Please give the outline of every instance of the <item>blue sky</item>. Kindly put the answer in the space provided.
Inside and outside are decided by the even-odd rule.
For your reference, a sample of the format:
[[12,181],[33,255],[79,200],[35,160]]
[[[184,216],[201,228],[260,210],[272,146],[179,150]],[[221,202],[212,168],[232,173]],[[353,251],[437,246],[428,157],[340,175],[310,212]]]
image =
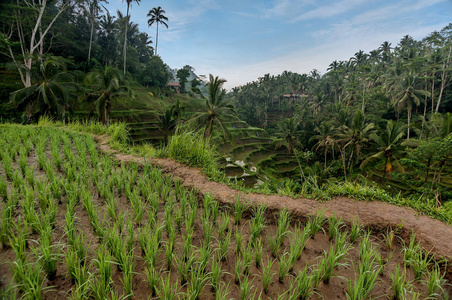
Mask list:
[[[155,38],[156,26],[148,27],[146,14],[154,7],[161,6],[166,12],[169,28],[159,27],[158,53],[171,68],[180,68],[187,64],[193,66],[199,75],[212,74],[226,79],[225,88],[231,88],[255,80],[267,73],[274,75],[279,74],[285,70],[301,73],[307,73],[316,67],[323,75],[332,60],[347,60],[359,50],[370,51],[379,47],[382,42],[389,41],[395,46],[404,35],[408,34],[417,39],[421,39],[434,30],[439,30],[452,21],[452,0],[348,0],[326,1],[304,0],[169,0],[142,0],[140,4],[132,3],[131,15],[132,21],[139,24],[140,30],[146,32]],[[126,12],[126,3],[121,0],[110,0],[107,7],[113,15],[119,9]]]

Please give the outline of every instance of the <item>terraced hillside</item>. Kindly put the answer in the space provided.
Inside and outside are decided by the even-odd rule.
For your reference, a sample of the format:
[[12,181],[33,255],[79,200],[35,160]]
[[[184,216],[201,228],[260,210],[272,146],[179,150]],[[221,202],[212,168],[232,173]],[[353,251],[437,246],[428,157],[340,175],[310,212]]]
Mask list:
[[287,148],[284,146],[277,148],[278,139],[270,137],[264,129],[249,126],[243,121],[236,120],[225,123],[232,137],[233,142],[225,142],[220,139],[214,140],[221,145],[220,152],[225,158],[225,172],[227,177],[231,178],[235,177],[239,180],[244,181],[245,185],[251,186],[270,177],[277,178],[282,178],[296,174],[297,163],[295,157],[287,152]]
[[[277,140],[269,136],[267,132],[260,128],[250,126],[244,121],[234,118],[225,123],[232,137],[233,142],[225,141],[217,134],[214,138],[214,143],[219,146],[220,153],[225,157],[224,163],[226,176],[244,181],[247,186],[252,186],[260,180],[265,181],[268,177],[281,178],[297,174],[294,170],[297,166],[295,158],[287,153],[287,149],[283,147],[276,149]],[[163,135],[158,125],[158,115],[179,100],[185,108],[184,113],[184,119],[188,119],[193,114],[201,110],[204,104],[202,99],[195,99],[183,94],[159,95],[153,93],[147,88],[140,86],[134,86],[134,99],[126,102],[121,99],[117,99],[113,102],[110,117],[112,122],[118,121],[125,122],[128,126],[131,143],[151,143],[159,146],[163,139]],[[96,113],[90,112],[91,107],[85,104],[79,107],[76,116],[82,118],[94,117]]]

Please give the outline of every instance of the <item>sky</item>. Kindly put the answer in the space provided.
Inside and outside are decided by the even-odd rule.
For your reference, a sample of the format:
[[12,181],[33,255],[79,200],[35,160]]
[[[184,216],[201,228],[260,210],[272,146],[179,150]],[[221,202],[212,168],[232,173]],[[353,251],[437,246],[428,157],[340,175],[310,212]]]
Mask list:
[[[140,31],[147,32],[155,42],[156,26],[147,27],[147,13],[154,7],[161,6],[168,18],[168,28],[159,25],[158,55],[172,68],[180,68],[188,64],[193,67],[198,75],[213,75],[226,79],[225,88],[230,89],[256,80],[266,74],[277,75],[285,70],[300,73],[308,73],[315,68],[323,74],[333,60],[347,60],[360,50],[367,52],[376,49],[385,41],[389,41],[395,47],[403,36],[408,34],[418,41],[435,30],[440,30],[452,21],[452,0],[305,0],[142,0],[138,6],[134,1],[130,10],[132,22],[139,24]],[[125,15],[126,3],[122,0],[110,0],[107,9],[114,15],[119,8]]]

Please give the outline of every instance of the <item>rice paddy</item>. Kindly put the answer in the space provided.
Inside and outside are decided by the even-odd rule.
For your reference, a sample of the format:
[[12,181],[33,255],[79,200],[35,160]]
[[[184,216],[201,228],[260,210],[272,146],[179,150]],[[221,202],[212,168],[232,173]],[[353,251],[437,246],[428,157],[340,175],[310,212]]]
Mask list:
[[2,125],[0,133],[1,164],[0,169],[0,298],[49,299],[61,298],[80,299],[356,299],[384,298],[399,299],[449,298],[451,287],[444,269],[445,262],[439,262],[423,250],[414,235],[406,245],[391,231],[378,235],[356,222],[347,226],[338,217],[326,218],[322,210],[304,219],[295,218],[288,210],[272,211],[263,206],[249,203],[244,194],[237,192],[233,205],[221,205],[209,194],[201,194],[183,187],[181,183],[147,163],[143,165],[121,163],[98,151],[94,139],[90,136],[51,127]]

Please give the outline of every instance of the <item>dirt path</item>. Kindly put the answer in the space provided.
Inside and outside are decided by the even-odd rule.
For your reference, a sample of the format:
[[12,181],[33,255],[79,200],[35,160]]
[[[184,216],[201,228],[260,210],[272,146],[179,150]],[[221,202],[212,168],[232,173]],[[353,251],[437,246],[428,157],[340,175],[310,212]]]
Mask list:
[[[405,241],[409,240],[410,233],[414,232],[426,251],[432,253],[438,258],[447,258],[450,262],[452,258],[452,226],[427,216],[421,215],[412,208],[400,207],[383,202],[375,201],[370,202],[360,201],[344,197],[337,197],[324,203],[304,198],[295,199],[287,196],[269,195],[250,193],[245,196],[250,203],[264,204],[271,210],[286,208],[292,211],[296,217],[305,218],[313,214],[318,210],[326,210],[326,215],[331,217],[334,213],[348,223],[358,216],[361,225],[377,229],[384,229],[391,225],[394,229],[397,225],[403,224],[400,235]],[[172,174],[174,178],[180,180],[184,186],[195,189],[202,193],[211,193],[219,202],[228,203],[233,203],[237,191],[224,184],[211,181],[196,168],[186,166],[171,159],[147,159],[150,163],[161,168],[163,172]],[[119,161],[143,163],[145,158],[119,153],[107,145],[108,138],[104,136],[96,136],[95,138],[103,152],[115,156]],[[448,277],[452,277],[452,266],[449,266]]]

